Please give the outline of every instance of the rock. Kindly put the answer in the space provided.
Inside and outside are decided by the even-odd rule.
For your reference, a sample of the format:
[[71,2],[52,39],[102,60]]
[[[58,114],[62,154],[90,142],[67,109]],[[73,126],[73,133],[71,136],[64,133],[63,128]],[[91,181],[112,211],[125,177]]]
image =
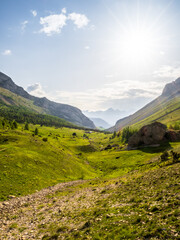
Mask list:
[[165,125],[158,122],[154,122],[154,123],[147,125],[143,127],[136,133],[132,136],[130,138],[128,144],[128,149],[135,148],[141,146],[158,144],[160,143],[168,140],[166,136],[167,127]]
[[170,140],[168,141],[173,141],[171,142],[176,141],[180,141],[180,131],[176,131],[168,130],[167,133],[166,137]]
[[9,195],[8,198],[11,199],[16,198],[14,195]]
[[180,78],[179,78],[174,81],[170,83],[166,84],[165,88],[163,90],[162,95],[165,96],[169,96],[174,94],[180,91]]

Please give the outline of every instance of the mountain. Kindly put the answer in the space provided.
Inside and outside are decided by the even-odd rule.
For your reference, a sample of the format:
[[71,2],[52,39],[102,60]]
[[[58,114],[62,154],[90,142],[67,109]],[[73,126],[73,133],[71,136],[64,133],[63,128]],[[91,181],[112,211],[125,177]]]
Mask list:
[[170,83],[169,83],[165,86],[161,95],[157,98],[138,111],[131,115],[127,117],[121,119],[116,122],[115,126],[114,126],[108,130],[112,132],[120,130],[121,129],[128,126],[132,126],[138,128],[142,127],[144,125],[157,121],[161,122],[165,124],[170,124],[180,120],[180,78],[179,78],[174,81]]
[[[0,87],[4,89],[6,89],[15,94],[24,98],[25,99],[30,101],[29,104],[29,109],[38,112],[55,116],[63,119],[77,125],[90,128],[95,128],[95,126],[93,122],[81,112],[81,110],[75,107],[65,104],[58,103],[51,101],[44,97],[42,98],[36,97],[31,95],[25,91],[22,87],[18,86],[13,82],[11,78],[4,74],[4,73],[0,72]],[[1,91],[0,99],[6,103],[7,101],[6,97],[4,97]],[[10,105],[14,105],[14,103],[10,101],[8,104]],[[19,105],[21,105],[21,102],[19,102]],[[23,102],[25,101],[24,99]]]
[[96,127],[97,127],[101,128],[106,129],[110,127],[110,123],[109,125],[107,122],[100,118],[90,118],[94,123]]
[[122,117],[125,116],[125,112],[123,111],[121,111],[117,109],[116,110],[112,108],[110,108],[104,111],[83,111],[83,112],[87,117],[92,118],[100,118],[104,120],[110,125],[114,125],[117,120]]

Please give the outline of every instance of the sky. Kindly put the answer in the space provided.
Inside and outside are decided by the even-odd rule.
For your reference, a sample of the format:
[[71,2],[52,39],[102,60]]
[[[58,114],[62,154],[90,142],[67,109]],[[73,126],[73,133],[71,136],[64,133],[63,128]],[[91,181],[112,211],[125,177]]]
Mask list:
[[180,0],[174,0],[27,0],[0,0],[0,31],[1,35],[0,46],[0,71],[10,76],[17,85],[21,86],[31,94],[40,97],[46,97],[51,100],[72,105],[84,110],[92,111],[105,110],[109,108],[118,109],[127,115],[134,112],[160,95],[165,84],[171,82],[180,76]]

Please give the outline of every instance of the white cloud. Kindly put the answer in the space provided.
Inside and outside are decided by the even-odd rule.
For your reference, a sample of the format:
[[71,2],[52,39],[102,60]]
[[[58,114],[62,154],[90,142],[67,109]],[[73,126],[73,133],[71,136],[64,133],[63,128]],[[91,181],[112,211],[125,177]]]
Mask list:
[[82,28],[88,25],[89,19],[83,14],[76,13],[74,12],[67,15],[66,12],[66,8],[63,8],[60,14],[52,14],[48,16],[40,18],[40,24],[42,25],[42,29],[41,27],[40,32],[42,32],[46,34],[47,36],[51,36],[52,34],[56,34],[61,33],[62,28],[67,24],[67,21],[73,21],[73,22],[77,27],[78,28]]
[[61,13],[62,14],[56,15],[58,14],[54,15],[50,15],[46,17],[42,18],[41,16],[40,20],[40,24],[44,26],[43,27],[40,31],[41,32],[43,32],[49,36],[53,34],[54,33],[60,33],[62,28],[66,25],[67,18],[66,15],[65,15]]
[[35,10],[31,10],[32,15],[35,17],[37,16],[37,11]]
[[[77,92],[59,91],[54,92],[51,98],[55,101],[64,103],[76,106],[83,110],[95,110],[106,109],[110,107],[118,108],[118,109],[126,111],[131,113],[144,105],[149,101],[154,99],[161,94],[162,90],[164,86],[162,83],[154,81],[155,82],[148,82],[144,81],[144,83],[134,80],[124,80],[122,81],[118,81],[106,84],[102,88],[96,89],[89,89],[86,91],[81,92],[81,91]],[[137,102],[137,107],[135,106]],[[129,108],[128,106],[129,103]]]
[[161,66],[158,70],[154,71],[153,75],[154,75],[155,78],[166,78],[171,80],[175,80],[176,78],[180,77],[180,64],[176,65],[178,66],[173,66],[167,65]]
[[1,53],[6,56],[12,55],[12,53],[10,49],[6,49],[8,50],[5,50]]
[[24,31],[26,27],[26,26],[28,23],[28,21],[26,19],[25,21],[21,23],[21,30]]
[[68,19],[72,20],[77,27],[78,28],[82,28],[88,25],[89,21],[89,20],[86,16],[86,15],[73,12],[74,13],[72,13],[68,15]]
[[27,88],[27,90],[30,94],[38,97],[42,97],[46,96],[46,94],[44,90],[43,90],[41,85],[38,83],[34,83],[36,84],[29,85]]
[[66,8],[63,8],[62,11],[63,14],[66,14]]

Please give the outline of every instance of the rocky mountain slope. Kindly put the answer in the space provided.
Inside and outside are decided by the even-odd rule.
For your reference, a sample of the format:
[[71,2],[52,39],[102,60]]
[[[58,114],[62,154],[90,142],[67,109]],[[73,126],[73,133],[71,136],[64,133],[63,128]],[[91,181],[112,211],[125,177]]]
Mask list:
[[121,129],[128,126],[133,126],[138,128],[143,126],[143,125],[151,123],[155,121],[158,121],[166,124],[167,123],[175,122],[180,120],[180,78],[177,79],[171,83],[167,84],[163,90],[162,94],[157,98],[138,111],[131,115],[127,117],[121,119],[116,122],[115,126],[109,129],[111,132],[120,130]]
[[[95,128],[95,126],[93,122],[81,112],[81,110],[75,107],[65,104],[58,103],[51,101],[44,97],[43,98],[39,98],[31,95],[25,91],[22,87],[18,86],[13,82],[11,78],[4,74],[0,72],[0,87],[8,90],[20,96],[33,102],[34,107],[38,107],[41,108],[40,113],[44,113],[62,118],[63,119],[77,125],[90,128]],[[2,101],[2,102],[6,103],[7,98],[6,100],[1,91],[0,97]],[[11,104],[10,101],[9,104]],[[12,104],[13,106],[13,101]]]

